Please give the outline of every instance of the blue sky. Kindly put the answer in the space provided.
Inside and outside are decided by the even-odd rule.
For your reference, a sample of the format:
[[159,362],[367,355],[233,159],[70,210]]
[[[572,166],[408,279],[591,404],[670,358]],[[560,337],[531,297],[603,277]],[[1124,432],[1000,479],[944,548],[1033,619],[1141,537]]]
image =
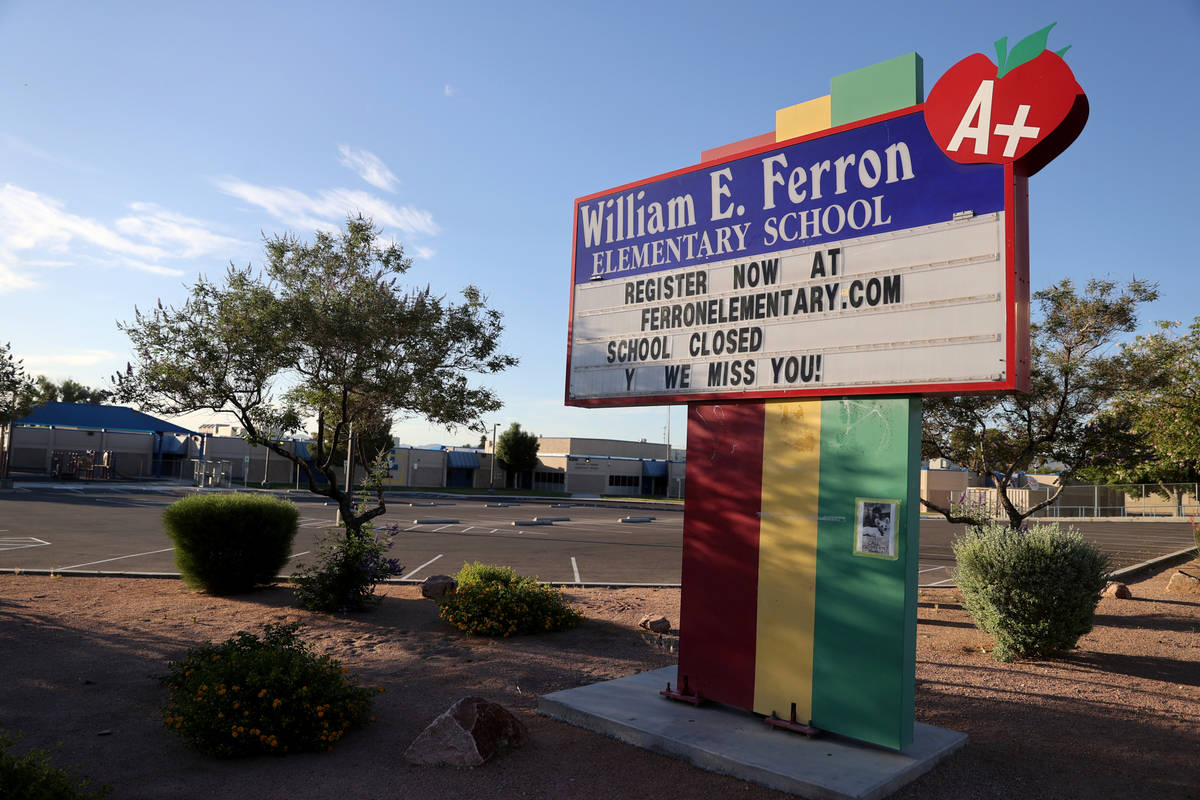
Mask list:
[[[1006,34],[1012,42],[1056,20],[1050,49],[1073,45],[1066,58],[1092,103],[1090,120],[1078,142],[1030,181],[1031,279],[1035,291],[1063,277],[1141,277],[1160,282],[1164,296],[1143,318],[1189,320],[1200,311],[1195,232],[1200,202],[1196,199],[1200,6],[1195,0],[968,3],[645,2],[283,3],[6,2],[0,6],[0,342],[9,341],[30,372],[100,385],[127,360],[129,347],[114,321],[132,319],[134,306],[179,302],[198,273],[218,277],[228,262],[261,264],[261,234],[336,227],[349,212],[369,214],[416,257],[410,280],[450,294],[474,282],[506,316],[505,348],[522,359],[519,368],[487,379],[506,403],[486,424],[517,422],[539,434],[664,439],[667,409],[583,410],[562,406],[574,198],[697,162],[699,151],[772,130],[775,109],[829,93],[830,77],[913,51],[923,55],[927,90],[954,63]],[[402,441],[462,443],[476,438],[408,421],[396,427]],[[672,442],[684,441],[685,409],[671,411]]]

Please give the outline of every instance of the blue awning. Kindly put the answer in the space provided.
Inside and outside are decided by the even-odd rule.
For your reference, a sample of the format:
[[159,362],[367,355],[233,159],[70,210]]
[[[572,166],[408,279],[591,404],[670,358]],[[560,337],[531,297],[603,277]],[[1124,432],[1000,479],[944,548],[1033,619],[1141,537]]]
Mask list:
[[477,453],[472,451],[450,451],[447,453],[448,459],[448,468],[455,469],[478,469],[480,465]]
[[649,477],[657,478],[662,477],[667,477],[668,473],[668,463],[664,460],[651,460],[647,461],[643,461],[643,475]]
[[16,420],[17,425],[70,427],[164,433],[194,434],[194,432],[173,423],[121,406],[50,402],[34,408],[28,416]]

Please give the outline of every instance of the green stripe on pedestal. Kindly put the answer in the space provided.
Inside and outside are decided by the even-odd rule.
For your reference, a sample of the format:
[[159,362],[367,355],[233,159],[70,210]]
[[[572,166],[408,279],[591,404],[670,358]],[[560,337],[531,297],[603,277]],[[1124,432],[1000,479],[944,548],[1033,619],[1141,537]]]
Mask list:
[[[901,750],[912,741],[915,652],[916,586],[919,526],[918,508],[921,407],[920,398],[846,398],[824,401],[821,420],[820,489],[813,660],[813,724],[819,728]],[[858,526],[856,501],[862,498],[900,501],[895,525],[896,549],[895,560],[854,553]]]

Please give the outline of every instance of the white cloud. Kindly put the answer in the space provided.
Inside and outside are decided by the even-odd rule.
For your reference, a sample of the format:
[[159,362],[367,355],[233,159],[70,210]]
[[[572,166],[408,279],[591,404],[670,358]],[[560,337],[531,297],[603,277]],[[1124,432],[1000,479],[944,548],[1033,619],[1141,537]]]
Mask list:
[[436,253],[436,251],[430,248],[422,246],[418,246],[413,248],[412,249],[412,257],[415,259],[423,259],[427,260],[432,258]]
[[230,178],[216,182],[218,187],[223,192],[262,209],[275,218],[301,230],[317,230],[334,231],[340,228],[346,217],[361,214],[372,219],[377,225],[409,234],[435,235],[441,231],[430,212],[409,206],[398,207],[367,192],[342,188],[321,190],[314,196],[288,187],[265,187]]
[[21,290],[37,288],[39,284],[27,275],[19,272],[6,263],[7,254],[0,252],[0,295]]
[[444,96],[449,97],[454,97],[460,95],[460,89],[450,84],[445,84],[443,91]]
[[24,361],[29,372],[29,365],[66,366],[80,367],[85,366],[91,366],[118,358],[117,354],[107,350],[86,349],[69,353],[63,353],[51,355],[33,355],[25,356]]
[[59,200],[10,184],[0,187],[0,294],[39,286],[34,270],[74,266],[82,261],[106,263],[161,275],[180,276],[184,272],[163,263],[241,247],[241,242],[209,231],[203,222],[145,203],[134,203],[130,207],[134,214],[120,219],[113,225],[69,212]]
[[90,244],[112,253],[150,259],[166,258],[168,253],[155,245],[135,242],[95,220],[67,212],[59,201],[7,183],[0,191],[0,240],[5,249],[16,251],[37,248],[47,248],[54,252],[64,252],[73,241]]
[[32,354],[22,353],[26,374],[32,376],[43,375],[52,380],[58,381],[69,378],[80,381],[89,386],[103,386],[105,382],[103,377],[123,368],[127,356],[103,349],[83,349],[79,350],[36,353]]
[[153,274],[175,277],[183,276],[185,272],[184,270],[153,264],[126,259],[123,263],[128,267],[137,270]]
[[244,249],[247,244],[236,239],[213,232],[204,221],[166,210],[152,203],[134,202],[129,207],[136,214],[116,220],[116,228],[126,235],[143,239],[155,245],[163,247],[183,258],[192,258],[212,254],[228,254],[232,251]]
[[395,192],[395,188],[399,181],[383,161],[376,155],[366,150],[352,148],[348,145],[340,145],[339,150],[341,163],[359,175],[364,181],[377,188],[390,192]]
[[72,160],[44,150],[10,134],[0,134],[0,147],[7,148],[71,170],[85,172],[96,172],[97,170],[93,167],[81,164]]

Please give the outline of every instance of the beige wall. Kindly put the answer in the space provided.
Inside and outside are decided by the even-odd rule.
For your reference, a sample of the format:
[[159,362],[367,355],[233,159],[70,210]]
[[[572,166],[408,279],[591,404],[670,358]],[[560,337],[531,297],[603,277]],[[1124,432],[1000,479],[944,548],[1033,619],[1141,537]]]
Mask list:
[[952,502],[957,502],[969,484],[969,472],[958,470],[925,469],[921,470],[920,496],[943,507],[948,507]]
[[401,487],[428,488],[439,488],[445,486],[446,470],[446,451],[396,447],[389,452],[389,474],[385,481],[385,485]]
[[[492,453],[479,452],[478,455],[480,466],[475,472],[474,481],[474,488],[481,489],[486,489],[491,486],[492,472]],[[497,484],[502,483],[503,479],[502,471],[497,466],[495,473],[495,480]]]
[[607,455],[634,458],[648,458],[663,459],[667,457],[668,449],[666,443],[634,442],[621,440],[569,437],[539,437],[539,454]]
[[[565,471],[566,476],[563,491],[574,494],[597,494],[627,496],[641,496],[640,480],[643,472],[642,463],[634,459],[665,459],[669,453],[666,443],[635,442],[607,439],[568,437],[539,437],[539,466],[534,471]],[[675,449],[672,454],[680,460],[668,464],[667,495],[678,498],[685,489],[684,481],[686,466],[682,459],[684,451]],[[637,485],[628,486],[612,485],[609,476],[631,476],[639,479]]]

